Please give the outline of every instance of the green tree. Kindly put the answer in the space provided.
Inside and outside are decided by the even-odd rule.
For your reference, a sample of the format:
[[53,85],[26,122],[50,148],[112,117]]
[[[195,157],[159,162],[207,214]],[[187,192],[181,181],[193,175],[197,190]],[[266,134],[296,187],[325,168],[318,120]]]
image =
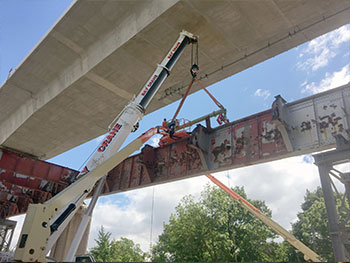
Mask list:
[[111,243],[110,239],[111,233],[105,231],[103,227],[102,225],[98,233],[98,238],[94,240],[97,242],[97,246],[92,248],[90,252],[97,262],[104,262],[111,261],[111,250],[110,252]]
[[97,262],[130,262],[145,261],[146,257],[148,257],[148,254],[143,252],[138,244],[136,244],[131,240],[123,237],[119,240],[115,241],[115,240],[111,241],[110,239],[111,233],[105,231],[102,225],[98,235],[98,239],[95,239],[97,246],[92,248],[90,252]]
[[[205,190],[201,193],[200,199],[197,203],[192,196],[186,196],[176,208],[176,212],[170,216],[169,224],[164,224],[164,231],[159,237],[159,241],[152,249],[152,261],[212,261],[278,261],[281,253],[277,253],[280,245],[272,241],[276,237],[274,233],[260,221],[253,216],[248,212],[239,206],[236,201],[221,190],[215,187],[207,186]],[[271,216],[271,212],[263,201],[251,200],[249,201],[258,208],[266,215]],[[243,188],[233,188],[237,193],[246,198],[246,195]]]
[[[292,225],[292,232],[297,238],[312,249],[327,261],[334,261],[332,246],[328,230],[328,225],[327,214],[324,201],[322,189],[319,186],[315,191],[311,192],[307,189],[303,204],[301,205],[302,211],[297,215],[298,219],[297,222]],[[287,257],[289,261],[303,261],[303,255],[299,252],[295,251],[292,247],[287,246]],[[346,211],[340,209],[343,196],[342,194],[337,200],[337,208],[340,213],[340,220],[345,226],[346,218]],[[348,207],[346,202],[346,206]]]
[[121,240],[113,241],[111,245],[111,256],[113,260],[113,261],[122,262],[136,262],[145,261],[146,257],[148,257],[148,254],[143,252],[140,247],[139,244],[135,244],[132,240],[122,237],[121,236]]

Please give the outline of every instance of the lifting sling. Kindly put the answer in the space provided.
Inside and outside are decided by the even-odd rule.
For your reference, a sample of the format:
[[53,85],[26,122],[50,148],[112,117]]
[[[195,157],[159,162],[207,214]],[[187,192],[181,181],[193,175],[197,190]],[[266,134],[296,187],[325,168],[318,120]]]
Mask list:
[[[224,110],[224,108],[222,104],[210,93],[198,79],[195,75],[194,76],[188,86],[177,109],[171,121],[174,121],[176,118],[178,114],[184,103],[184,102],[188,95],[190,90],[193,85],[194,81],[196,81],[201,88],[202,89],[206,92],[213,101],[220,109]],[[220,114],[223,122],[226,123],[228,123],[228,121],[224,115]],[[197,65],[195,64],[194,64],[195,66]],[[219,124],[221,124],[220,121]]]

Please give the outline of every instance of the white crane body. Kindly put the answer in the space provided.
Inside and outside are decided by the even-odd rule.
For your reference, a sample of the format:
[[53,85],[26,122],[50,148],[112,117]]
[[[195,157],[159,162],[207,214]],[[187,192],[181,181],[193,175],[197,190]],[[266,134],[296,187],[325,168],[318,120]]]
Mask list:
[[88,161],[84,168],[80,173],[80,176],[92,170],[102,163],[105,160],[118,151],[135,126],[142,118],[146,108],[149,104],[151,100],[157,92],[184,50],[186,45],[193,41],[197,41],[197,38],[192,34],[182,30],[178,39],[163,60],[157,67],[136,98],[128,104],[120,114],[116,122],[114,122],[111,129],[95,152]]
[[144,142],[156,133],[156,129],[151,129],[118,152],[120,148],[137,123],[141,120],[148,105],[160,87],[183,52],[186,45],[197,41],[197,37],[186,31],[182,31],[179,37],[164,59],[158,66],[136,98],[128,104],[120,114],[116,118],[108,134],[88,161],[83,169],[79,174],[78,180],[61,192],[43,204],[30,204],[27,213],[14,256],[14,260],[25,262],[30,262],[37,261],[44,262],[48,252],[87,196],[93,190],[94,186],[99,179],[103,178],[105,174],[142,146]]

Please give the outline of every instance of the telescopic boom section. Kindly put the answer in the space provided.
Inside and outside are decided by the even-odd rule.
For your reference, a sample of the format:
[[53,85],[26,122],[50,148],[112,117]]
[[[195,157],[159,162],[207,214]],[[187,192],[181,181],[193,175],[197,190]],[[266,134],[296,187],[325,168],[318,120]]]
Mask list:
[[27,262],[32,261],[37,261],[44,262],[46,255],[59,235],[77,211],[81,204],[87,196],[93,189],[95,183],[117,165],[142,146],[143,143],[156,133],[157,129],[153,128],[126,146],[119,153],[118,151],[121,146],[134,127],[142,118],[146,108],[160,87],[183,52],[186,45],[197,41],[197,37],[187,31],[182,31],[179,37],[173,46],[146,83],[137,97],[126,106],[124,110],[120,113],[106,137],[91,157],[82,171],[78,180],[61,192],[43,204],[30,205],[28,209],[27,213],[14,256],[14,260]]
[[112,155],[117,152],[127,137],[132,132],[133,128],[142,118],[147,107],[169,74],[171,70],[183,52],[185,47],[189,44],[197,41],[197,37],[190,33],[182,30],[179,37],[162,62],[157,67],[138,95],[135,100],[130,102],[121,113],[113,125],[111,129],[96,151],[91,157],[84,168],[79,174],[82,175],[87,173],[95,168]]

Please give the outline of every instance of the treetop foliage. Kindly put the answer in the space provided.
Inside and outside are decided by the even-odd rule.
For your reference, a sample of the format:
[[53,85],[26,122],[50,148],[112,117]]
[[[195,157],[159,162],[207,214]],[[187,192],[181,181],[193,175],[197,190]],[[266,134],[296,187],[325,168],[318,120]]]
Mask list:
[[[252,262],[257,261],[286,261],[299,262],[304,261],[304,256],[286,241],[280,243],[275,242],[276,234],[263,223],[241,207],[236,201],[219,188],[207,185],[200,195],[198,201],[190,195],[184,197],[177,206],[174,213],[169,217],[169,223],[164,223],[164,229],[157,243],[151,248],[151,256],[141,250],[139,245],[135,245],[133,241],[123,237],[117,241],[110,241],[111,233],[106,232],[102,226],[96,239],[97,246],[91,249],[91,253],[97,261],[122,261],[126,262],[150,260],[160,262],[176,262],[180,261],[187,262],[225,262],[230,261],[241,262],[248,261]],[[330,262],[334,260],[328,231],[327,216],[321,187],[314,191],[307,191],[301,206],[302,211],[298,213],[296,222],[292,224],[292,234],[326,260]],[[263,201],[248,199],[243,187],[236,187],[232,189],[246,199],[270,218],[273,214]],[[341,222],[348,222],[344,211],[341,215]],[[342,195],[337,200],[337,206],[340,207]]]
[[142,251],[139,245],[134,243],[132,240],[123,237],[119,240],[115,241],[115,240],[110,241],[111,233],[105,231],[102,225],[98,233],[98,237],[99,238],[95,239],[97,246],[92,248],[90,252],[97,262],[140,262],[145,261],[148,256],[148,254]]
[[[275,249],[278,245],[273,240],[276,236],[270,229],[244,209],[233,199],[220,189],[208,185],[201,194],[198,203],[194,200],[193,196],[186,196],[175,209],[175,213],[170,216],[169,223],[164,225],[164,231],[159,237],[159,242],[153,247],[152,256],[153,261],[252,261],[273,261],[275,258],[270,256],[275,253]],[[271,210],[266,206],[264,202],[256,200],[248,200],[266,215],[271,216]],[[243,187],[239,188],[237,187],[233,190],[245,198],[247,198]]]

